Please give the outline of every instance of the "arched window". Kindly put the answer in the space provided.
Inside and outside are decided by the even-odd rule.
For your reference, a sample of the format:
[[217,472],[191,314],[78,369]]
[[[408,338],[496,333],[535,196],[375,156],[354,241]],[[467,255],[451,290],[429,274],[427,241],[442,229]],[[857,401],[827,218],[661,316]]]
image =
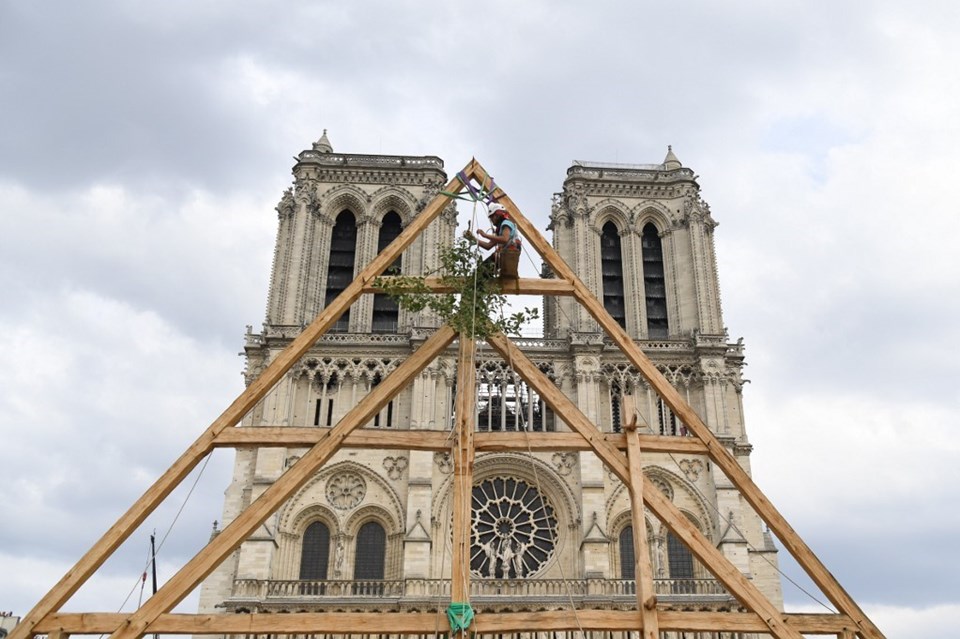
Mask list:
[[618,433],[622,432],[623,423],[622,420],[622,409],[621,404],[622,390],[619,381],[613,381],[610,386],[611,422],[611,428],[612,432]]
[[666,290],[662,246],[659,234],[656,227],[651,223],[647,223],[643,228],[641,240],[645,297],[646,305],[648,338],[666,338],[669,334],[667,313]]
[[384,580],[386,545],[386,534],[384,529],[379,523],[371,521],[362,525],[357,535],[354,574],[354,580]]
[[330,535],[328,527],[322,522],[317,521],[310,524],[303,535],[299,579],[304,580],[323,580],[327,579],[330,550]]
[[[345,289],[353,281],[354,272],[357,232],[355,218],[350,211],[344,210],[337,217],[332,231],[330,255],[327,273],[327,285],[325,301],[325,307],[330,305]],[[330,328],[330,332],[347,332],[349,324],[349,309],[343,313],[334,326]]]
[[621,579],[636,579],[635,571],[636,561],[633,542],[633,527],[628,525],[624,527],[619,536],[620,569]]
[[[372,330],[375,333],[396,333],[398,329],[399,308],[396,302],[386,294],[374,294]],[[400,216],[395,211],[390,211],[384,217],[379,231],[378,248],[378,254],[383,252],[386,248],[402,232],[402,224]],[[401,273],[402,256],[399,256],[384,273],[388,275]]]
[[667,533],[667,542],[669,573],[670,579],[690,579],[694,578],[694,560],[691,552],[685,544],[671,532]]
[[621,243],[618,229],[613,222],[608,222],[602,227],[601,244],[601,259],[603,302],[606,311],[625,329],[625,305]]

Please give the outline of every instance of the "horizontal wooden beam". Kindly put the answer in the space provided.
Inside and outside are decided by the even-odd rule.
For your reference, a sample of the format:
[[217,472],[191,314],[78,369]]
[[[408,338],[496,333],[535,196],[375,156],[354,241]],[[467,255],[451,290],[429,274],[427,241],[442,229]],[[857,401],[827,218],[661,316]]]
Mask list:
[[[433,634],[438,627],[444,629],[448,627],[445,613],[426,612],[418,613],[385,612],[351,613],[323,613],[161,614],[147,629],[147,633],[183,634],[305,634],[342,633],[349,629],[350,634]],[[496,613],[479,611],[471,631],[484,633],[570,631],[581,629],[592,631],[635,631],[641,628],[640,611],[582,610]],[[746,613],[658,610],[660,631],[764,633],[769,630],[755,614]],[[33,631],[45,634],[60,630],[67,634],[105,634],[126,621],[128,615],[121,613],[54,613],[39,622]],[[805,634],[837,634],[854,625],[848,616],[833,614],[798,614],[782,613],[783,624]]]
[[[574,288],[571,283],[563,280],[555,279],[529,278],[521,278],[517,279],[504,279],[498,280],[503,294],[520,295],[538,295],[569,296],[574,294]],[[425,285],[434,293],[457,293],[463,290],[463,284],[443,284],[440,278],[430,277],[424,280]],[[383,288],[373,286],[373,283],[363,286],[362,293],[384,293]],[[383,280],[389,282],[394,277],[384,276]]]
[[[476,432],[476,452],[532,451],[536,452],[581,451],[592,450],[580,433],[544,432]],[[418,430],[361,429],[351,432],[342,445],[349,448],[377,448],[387,450],[415,450],[440,452],[451,450],[450,431]],[[270,427],[239,427],[223,431],[214,442],[214,447],[311,447],[325,437],[330,428],[322,428]],[[696,438],[647,435],[638,435],[641,446],[646,452],[692,454],[707,454],[706,446]],[[603,434],[602,438],[620,450],[626,450],[626,442],[624,434]]]

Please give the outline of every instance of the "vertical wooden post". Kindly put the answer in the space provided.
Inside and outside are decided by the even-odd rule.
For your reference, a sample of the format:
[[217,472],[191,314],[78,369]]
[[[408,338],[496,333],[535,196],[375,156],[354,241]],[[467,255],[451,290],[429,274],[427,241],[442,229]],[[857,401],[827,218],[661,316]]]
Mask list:
[[645,520],[645,511],[643,499],[643,478],[641,460],[641,452],[637,430],[637,415],[633,395],[624,395],[621,405],[628,450],[628,466],[630,478],[629,490],[633,528],[633,540],[635,559],[636,594],[643,625],[642,632],[642,639],[659,639],[659,627],[656,607],[657,603],[652,574],[652,566],[648,550]]
[[459,344],[456,408],[456,446],[454,457],[453,528],[452,534],[453,544],[451,575],[451,601],[457,603],[469,602],[470,580],[471,517],[473,477],[476,389],[476,373],[474,362],[476,344],[474,338],[460,333]]

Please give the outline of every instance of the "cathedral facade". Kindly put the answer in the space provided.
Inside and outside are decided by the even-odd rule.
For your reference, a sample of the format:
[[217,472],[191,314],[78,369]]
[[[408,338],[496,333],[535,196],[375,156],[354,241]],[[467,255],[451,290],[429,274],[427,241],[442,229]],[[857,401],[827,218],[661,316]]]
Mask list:
[[[661,164],[633,165],[574,162],[552,202],[549,227],[554,247],[749,473],[751,448],[745,431],[742,402],[743,343],[730,343],[722,319],[713,236],[716,225],[691,169],[683,167],[671,150]],[[450,601],[452,462],[450,452],[343,449],[202,584],[200,612],[367,610],[433,610]],[[660,607],[697,610],[739,610],[739,603],[656,518],[648,515],[645,531],[634,531],[627,488],[590,452],[533,452],[478,453],[474,470],[470,599],[476,611],[636,607],[633,534],[646,535]],[[448,177],[439,157],[336,154],[325,134],[293,166],[295,182],[277,205],[279,222],[266,316],[261,332],[247,328],[245,347],[248,384],[392,240],[444,186]],[[384,294],[363,295],[242,422],[241,426],[331,427],[439,326],[431,312],[408,313]],[[642,432],[671,437],[687,436],[685,427],[572,298],[544,298],[542,336],[516,340],[527,355],[603,432],[622,432],[622,395],[632,394],[640,412]],[[664,453],[645,455],[643,474],[774,603],[782,606],[776,550],[760,519],[706,456]],[[565,431],[569,429],[493,350],[478,343],[476,424],[479,431]],[[456,350],[434,361],[364,428],[451,431],[455,389]],[[227,489],[222,522],[229,523],[307,450],[279,447],[238,449],[232,482]],[[457,208],[451,203],[390,269],[405,275],[427,275],[439,269],[441,252],[457,237]]]

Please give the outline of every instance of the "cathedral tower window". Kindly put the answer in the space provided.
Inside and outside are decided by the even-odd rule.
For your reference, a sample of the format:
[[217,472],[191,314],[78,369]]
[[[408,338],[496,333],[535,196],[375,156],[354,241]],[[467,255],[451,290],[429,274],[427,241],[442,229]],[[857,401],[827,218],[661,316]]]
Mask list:
[[666,290],[662,245],[660,237],[656,227],[651,222],[643,227],[641,241],[648,338],[654,339],[668,337],[669,331],[667,313]]
[[623,264],[620,235],[616,225],[612,222],[608,222],[602,227],[601,242],[601,263],[603,302],[605,308],[608,312],[622,327],[626,327],[626,317],[623,272]]
[[[372,426],[376,428],[386,427],[389,428],[393,427],[394,400],[390,400],[385,408],[376,414],[373,419]],[[383,380],[379,373],[373,379],[370,384],[371,393]]]
[[[374,295],[372,329],[373,333],[396,333],[398,329],[399,308],[397,302],[385,294],[378,294]],[[402,222],[400,216],[395,211],[390,211],[384,217],[379,231],[378,246],[378,254],[383,252],[390,243],[399,236],[402,230]],[[386,270],[385,275],[400,274],[402,265],[402,256],[399,256]]]
[[315,426],[320,426],[323,419],[326,426],[332,426],[333,413],[334,409],[334,401],[333,397],[336,393],[338,389],[338,377],[334,374],[323,386],[322,396],[316,400],[314,423]]
[[[330,256],[327,273],[327,284],[325,302],[325,307],[330,305],[346,288],[353,281],[354,273],[357,233],[356,222],[353,214],[347,210],[343,210],[337,217],[332,232]],[[347,332],[349,325],[349,308],[330,329],[330,332]]]
[[555,431],[555,419],[543,399],[528,385],[519,381],[510,374],[493,364],[479,367],[478,379],[477,429],[481,431]]
[[677,417],[662,399],[658,397],[657,403],[659,430],[661,435],[675,436],[679,434]]
[[667,537],[669,574],[671,579],[690,579],[694,578],[694,560],[691,552],[684,543],[677,538],[672,532],[668,532]]
[[357,535],[356,549],[354,569],[354,580],[383,580],[385,572],[386,536],[384,528],[378,523],[374,521],[369,521],[361,526]]
[[622,390],[619,382],[613,382],[610,387],[611,424],[611,428],[612,432],[618,433],[622,432],[622,411],[621,402]]
[[302,540],[302,549],[299,576],[299,580],[326,580],[327,576],[330,552],[330,531],[324,523],[317,521],[310,524],[304,533]]
[[628,525],[624,527],[619,536],[619,544],[621,576],[622,579],[635,579],[635,569],[636,565],[635,552],[633,542],[633,527]]

